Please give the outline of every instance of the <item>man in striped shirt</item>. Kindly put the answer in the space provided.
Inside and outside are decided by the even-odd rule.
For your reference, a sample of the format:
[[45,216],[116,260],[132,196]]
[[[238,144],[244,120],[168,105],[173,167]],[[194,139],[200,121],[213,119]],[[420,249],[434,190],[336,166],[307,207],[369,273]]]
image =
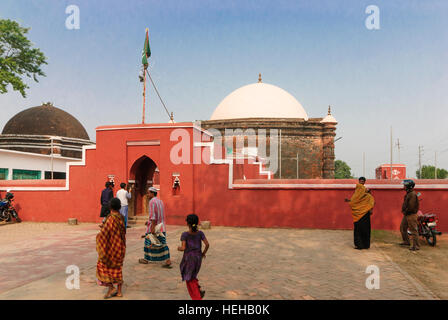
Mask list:
[[164,205],[162,201],[157,198],[157,189],[152,186],[149,190],[149,220],[147,226],[146,235],[151,234],[155,235],[155,227],[159,224],[161,224],[160,232],[164,234],[157,236],[157,238],[161,244],[160,246],[152,246],[149,237],[145,237],[144,256],[146,257],[143,259],[139,259],[139,263],[146,264],[150,261],[165,261],[163,267],[167,268],[171,268],[171,265],[169,249],[166,243],[166,230],[164,212]]

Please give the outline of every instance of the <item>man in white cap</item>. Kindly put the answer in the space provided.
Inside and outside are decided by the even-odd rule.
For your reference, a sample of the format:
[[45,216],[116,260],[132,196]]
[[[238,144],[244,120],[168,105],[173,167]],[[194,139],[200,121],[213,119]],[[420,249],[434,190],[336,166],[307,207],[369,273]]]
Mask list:
[[[144,259],[139,259],[139,263],[146,264],[150,261],[158,262],[159,261],[165,261],[163,267],[168,268],[172,268],[171,264],[170,257],[169,249],[166,243],[166,230],[164,212],[164,205],[162,201],[156,197],[158,191],[155,187],[151,187],[148,189],[149,193],[149,220],[147,224],[147,228],[145,236],[144,254]],[[163,235],[158,235],[157,238],[162,245],[152,246],[149,237],[145,237],[151,233],[155,235],[155,230],[157,225],[161,224],[160,225],[160,231]]]

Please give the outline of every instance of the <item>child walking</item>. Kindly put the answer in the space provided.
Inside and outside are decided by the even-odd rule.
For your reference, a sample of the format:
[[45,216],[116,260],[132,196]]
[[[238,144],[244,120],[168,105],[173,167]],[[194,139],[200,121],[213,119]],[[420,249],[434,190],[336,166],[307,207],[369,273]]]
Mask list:
[[[177,249],[184,252],[182,260],[180,264],[180,269],[183,281],[186,281],[188,291],[192,300],[202,300],[205,294],[205,291],[201,290],[198,282],[197,275],[200,269],[202,261],[206,257],[206,253],[209,248],[209,244],[203,232],[198,230],[198,224],[199,220],[198,216],[194,214],[187,215],[186,221],[190,231],[183,232],[181,236],[181,245]],[[204,242],[205,246],[203,253],[202,250],[202,241]]]

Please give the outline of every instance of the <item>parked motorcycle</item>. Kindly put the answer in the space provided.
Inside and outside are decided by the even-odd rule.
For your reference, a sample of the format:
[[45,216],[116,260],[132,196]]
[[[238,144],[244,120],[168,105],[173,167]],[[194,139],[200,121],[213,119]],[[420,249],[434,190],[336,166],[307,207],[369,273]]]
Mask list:
[[21,222],[21,220],[19,217],[17,212],[12,203],[14,199],[14,194],[9,192],[8,192],[5,197],[6,198],[1,201],[0,202],[0,221],[10,222],[13,218],[16,222]]
[[[436,236],[442,234],[441,232],[436,230],[438,219],[436,214],[430,213],[423,214],[420,210],[417,214],[418,224],[418,230],[419,236],[424,237],[430,246],[435,246],[437,241]],[[409,229],[407,234],[410,234]]]

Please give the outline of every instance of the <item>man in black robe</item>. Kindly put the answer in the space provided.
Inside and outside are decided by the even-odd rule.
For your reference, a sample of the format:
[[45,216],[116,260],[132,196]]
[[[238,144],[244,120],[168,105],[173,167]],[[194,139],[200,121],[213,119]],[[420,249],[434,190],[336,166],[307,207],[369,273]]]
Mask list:
[[112,184],[108,181],[105,185],[105,189],[103,190],[102,191],[100,200],[101,206],[101,208],[100,217],[105,218],[110,212],[110,208],[109,203],[113,196]]

